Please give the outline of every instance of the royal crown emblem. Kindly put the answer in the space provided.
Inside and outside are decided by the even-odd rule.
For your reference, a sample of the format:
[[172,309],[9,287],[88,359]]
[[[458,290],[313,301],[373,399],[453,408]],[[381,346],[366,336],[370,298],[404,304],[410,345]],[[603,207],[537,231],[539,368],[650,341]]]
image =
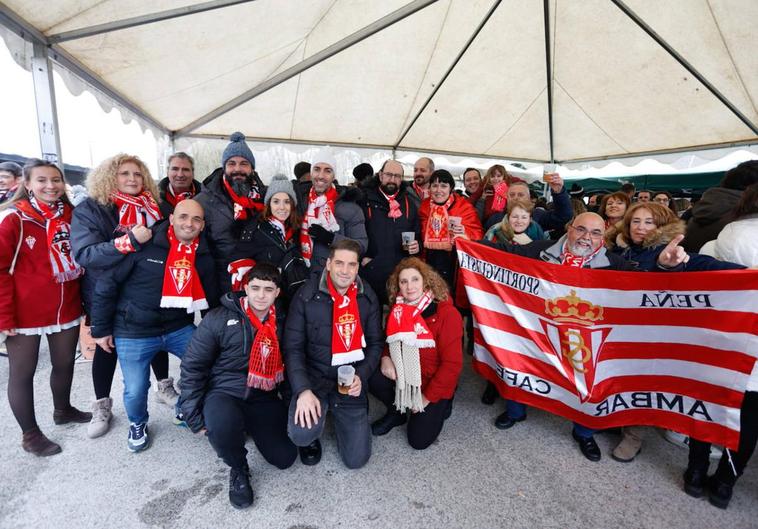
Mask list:
[[591,303],[578,297],[575,290],[571,290],[568,296],[545,300],[545,307],[546,314],[553,317],[554,321],[565,323],[574,323],[584,325],[590,325],[603,319],[603,307],[598,306]]
[[354,316],[348,312],[338,317],[336,327],[339,336],[347,351],[351,350],[352,341],[355,334],[356,324],[356,320]]
[[185,257],[183,257],[175,261],[169,268],[170,274],[174,282],[177,293],[181,294],[184,289],[189,282],[192,272],[192,264],[190,260]]
[[603,321],[603,308],[579,297],[574,289],[566,296],[545,300],[545,313],[551,320],[541,320],[547,341],[543,349],[548,353],[548,357],[556,368],[569,380],[573,383],[581,402],[586,402],[590,398],[594,384],[596,367],[602,347],[610,331],[608,327],[596,327],[597,322]]

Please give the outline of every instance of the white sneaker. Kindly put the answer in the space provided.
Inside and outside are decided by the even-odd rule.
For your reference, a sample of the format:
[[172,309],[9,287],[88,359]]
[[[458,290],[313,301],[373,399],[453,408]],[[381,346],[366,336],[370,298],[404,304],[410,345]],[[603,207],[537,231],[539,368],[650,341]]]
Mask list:
[[157,399],[164,404],[175,408],[179,395],[174,387],[173,378],[170,377],[163,380],[159,380],[157,383],[156,394]]
[[[689,449],[689,437],[674,431],[668,430],[663,431],[663,437],[669,442],[681,448]],[[711,445],[709,457],[712,460],[719,460],[721,457],[723,452],[722,448],[716,445]]]
[[87,428],[87,434],[89,438],[96,438],[101,436],[108,432],[109,428],[109,424],[112,418],[112,399],[108,397],[94,401],[92,408],[92,418]]

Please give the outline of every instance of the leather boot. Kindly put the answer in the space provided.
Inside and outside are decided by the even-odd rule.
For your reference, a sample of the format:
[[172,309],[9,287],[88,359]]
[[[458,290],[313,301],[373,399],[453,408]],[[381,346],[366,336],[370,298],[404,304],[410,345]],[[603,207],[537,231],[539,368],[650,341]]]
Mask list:
[[26,451],[38,456],[42,457],[54,455],[60,453],[62,450],[59,445],[51,441],[42,433],[38,427],[23,433],[22,447]]
[[70,406],[63,410],[54,410],[53,418],[56,425],[62,425],[70,423],[88,423],[92,418],[92,413],[88,412],[83,412],[72,406]]

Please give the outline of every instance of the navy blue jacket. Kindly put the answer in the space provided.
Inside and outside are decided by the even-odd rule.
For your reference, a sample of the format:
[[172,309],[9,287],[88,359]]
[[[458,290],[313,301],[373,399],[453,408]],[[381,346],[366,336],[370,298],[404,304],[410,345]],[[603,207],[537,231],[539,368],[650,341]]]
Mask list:
[[[87,198],[74,209],[71,226],[71,245],[75,260],[80,265],[85,268],[85,274],[81,283],[81,294],[86,313],[91,316],[96,283],[103,274],[123,261],[127,256],[117,250],[113,240],[125,234],[117,230],[118,216],[116,206],[112,203],[106,206],[102,205],[92,198]],[[141,246],[130,232],[130,240],[135,249],[139,250]]]
[[[118,265],[101,276],[95,288],[96,303],[92,306],[92,334],[95,338],[110,335],[122,338],[134,338],[155,337],[173,332],[193,323],[195,315],[182,308],[160,308],[166,259],[169,252],[167,233],[169,223],[165,220],[154,228],[153,237],[139,252],[128,254]],[[219,292],[213,259],[202,236],[196,255],[195,264],[209,305],[212,309],[219,304]]]

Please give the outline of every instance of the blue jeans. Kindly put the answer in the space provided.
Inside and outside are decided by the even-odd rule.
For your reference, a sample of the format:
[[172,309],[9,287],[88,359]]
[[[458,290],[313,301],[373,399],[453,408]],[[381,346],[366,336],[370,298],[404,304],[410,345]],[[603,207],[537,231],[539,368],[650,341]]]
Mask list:
[[167,351],[182,359],[195,328],[193,324],[161,336],[142,338],[114,338],[116,348],[124,382],[124,406],[130,422],[139,424],[148,422],[147,400],[150,383],[150,364],[155,354],[161,351]]
[[[526,416],[526,405],[522,403],[510,400],[506,400],[506,409],[508,416],[512,419],[517,420]],[[584,426],[574,422],[574,431],[578,437],[585,438],[592,437],[596,430]]]

